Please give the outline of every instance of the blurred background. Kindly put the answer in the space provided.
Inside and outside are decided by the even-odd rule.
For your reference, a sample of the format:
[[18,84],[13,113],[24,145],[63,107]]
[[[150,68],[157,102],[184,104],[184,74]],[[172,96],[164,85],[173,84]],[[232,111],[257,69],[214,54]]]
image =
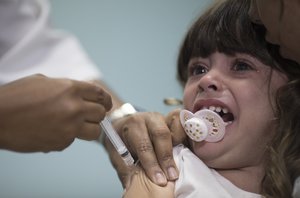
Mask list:
[[[182,90],[176,79],[176,62],[178,50],[183,37],[193,21],[212,0],[156,0],[148,1],[128,0],[124,1],[116,0],[51,0],[52,10],[51,14],[52,24],[77,36],[86,51],[102,72],[106,83],[125,101],[150,111],[156,111],[165,114],[174,108],[164,105],[163,101],[164,97],[172,97],[181,98]],[[32,198],[39,197],[48,198],[52,197],[93,198],[99,197],[108,198],[121,197],[122,187],[104,149],[98,143],[76,140],[73,144],[62,152],[22,154],[6,151],[0,151],[0,197],[7,198],[13,197]]]

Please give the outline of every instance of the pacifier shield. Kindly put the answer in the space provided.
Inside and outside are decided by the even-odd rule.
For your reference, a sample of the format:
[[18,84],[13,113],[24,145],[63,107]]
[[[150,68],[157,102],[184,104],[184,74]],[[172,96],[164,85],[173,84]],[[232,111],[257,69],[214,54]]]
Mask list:
[[225,126],[227,125],[219,115],[213,111],[207,109],[203,109],[195,113],[194,115],[199,118],[203,120],[206,124],[208,128],[208,135],[206,139],[205,140],[209,142],[217,142],[221,140],[224,137],[225,133]]
[[225,134],[225,128],[226,124],[218,114],[212,111],[207,109],[204,109],[199,111],[194,114],[191,112],[186,110],[182,110],[180,113],[180,119],[182,126],[184,129],[187,135],[194,141],[199,142],[204,140],[210,142],[217,142],[221,140],[224,136]]

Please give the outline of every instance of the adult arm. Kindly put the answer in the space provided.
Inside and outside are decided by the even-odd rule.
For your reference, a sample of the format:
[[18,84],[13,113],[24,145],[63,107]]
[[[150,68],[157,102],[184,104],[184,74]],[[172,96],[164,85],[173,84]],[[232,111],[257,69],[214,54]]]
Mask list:
[[300,50],[299,46],[300,40],[300,28],[299,24],[300,18],[300,0],[253,0],[251,8],[249,13],[255,23],[260,23],[264,25],[267,30],[266,39],[271,43],[280,45],[280,52],[283,57],[294,60],[300,64]]

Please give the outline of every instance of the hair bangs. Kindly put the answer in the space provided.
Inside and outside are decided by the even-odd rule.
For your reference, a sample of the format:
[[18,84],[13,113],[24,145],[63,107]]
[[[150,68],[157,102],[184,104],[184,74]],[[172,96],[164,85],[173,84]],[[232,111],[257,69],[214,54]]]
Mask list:
[[183,43],[178,59],[179,79],[184,83],[187,79],[187,65],[191,58],[198,57],[206,58],[211,54],[217,51],[229,55],[233,55],[236,53],[245,53],[254,56],[267,65],[273,65],[274,63],[266,48],[267,42],[264,40],[265,30],[264,26],[257,25],[252,23],[248,15],[248,9],[245,9],[245,5],[231,3],[230,6],[221,3],[219,6],[215,6],[210,9],[196,21],[188,33]]

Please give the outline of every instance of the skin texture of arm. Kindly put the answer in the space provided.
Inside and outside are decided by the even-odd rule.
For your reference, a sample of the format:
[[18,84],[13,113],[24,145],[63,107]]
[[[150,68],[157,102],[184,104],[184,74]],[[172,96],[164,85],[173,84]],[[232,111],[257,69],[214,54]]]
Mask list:
[[100,130],[99,121],[103,119],[107,111],[111,110],[112,104],[110,95],[106,92],[97,84],[66,79],[59,79],[49,78],[42,75],[32,75],[4,85],[0,87],[0,148],[20,152],[45,152],[62,150],[71,144],[76,137],[85,140],[96,140],[100,134]]
[[280,52],[282,56],[300,63],[300,50],[299,46],[300,40],[300,28],[299,24],[300,18],[300,0],[253,0],[251,8],[249,13],[254,22],[262,24],[266,27],[267,30],[266,39],[271,43],[280,45]]
[[166,186],[159,186],[153,183],[145,173],[139,166],[137,166],[132,169],[129,187],[124,191],[123,198],[134,198],[138,197],[149,198],[162,198],[160,197],[169,198],[173,198],[174,196],[174,182],[171,181],[167,182]]

